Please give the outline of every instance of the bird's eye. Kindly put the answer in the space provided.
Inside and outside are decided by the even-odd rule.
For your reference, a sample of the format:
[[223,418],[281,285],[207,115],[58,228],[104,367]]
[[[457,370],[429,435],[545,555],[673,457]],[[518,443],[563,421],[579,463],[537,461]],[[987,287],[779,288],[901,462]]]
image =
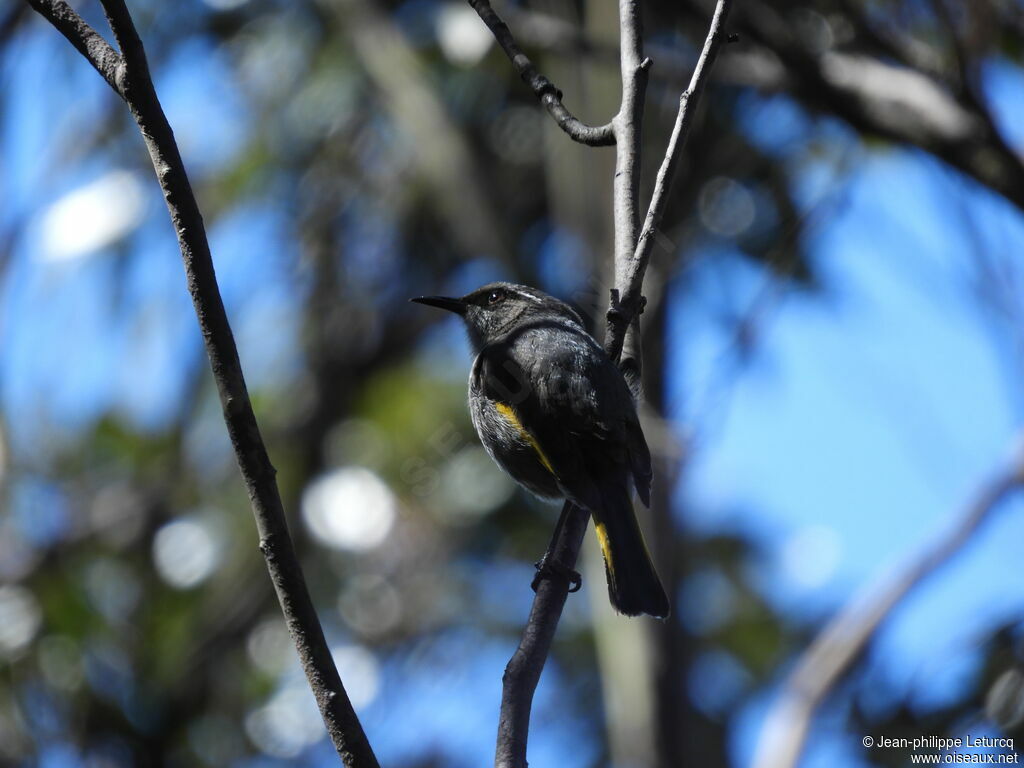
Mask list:
[[500,290],[494,290],[489,293],[487,300],[488,305],[493,305],[499,303],[505,296],[504,292]]

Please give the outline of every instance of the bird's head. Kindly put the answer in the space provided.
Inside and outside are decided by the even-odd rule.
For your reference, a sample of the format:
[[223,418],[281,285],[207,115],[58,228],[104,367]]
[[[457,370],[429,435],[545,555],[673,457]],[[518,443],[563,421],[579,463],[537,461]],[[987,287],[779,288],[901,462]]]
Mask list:
[[535,322],[568,322],[583,330],[583,324],[578,314],[568,305],[537,289],[522,285],[503,282],[494,282],[481,287],[460,298],[436,296],[416,297],[411,301],[451,311],[461,316],[466,324],[472,345],[477,349],[508,335],[512,331]]

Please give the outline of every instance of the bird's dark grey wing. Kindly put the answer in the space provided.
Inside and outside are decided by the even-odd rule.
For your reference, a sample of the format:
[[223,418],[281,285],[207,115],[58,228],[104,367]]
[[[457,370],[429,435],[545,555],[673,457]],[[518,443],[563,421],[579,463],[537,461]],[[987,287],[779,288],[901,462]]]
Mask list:
[[562,324],[542,321],[527,326],[486,355],[485,370],[487,395],[513,406],[526,429],[534,436],[566,492],[592,510],[601,504],[599,488],[609,481],[625,484],[627,476],[632,474],[640,497],[648,504],[651,469],[649,452],[638,422],[630,391],[617,367],[610,361],[594,340],[582,331]]

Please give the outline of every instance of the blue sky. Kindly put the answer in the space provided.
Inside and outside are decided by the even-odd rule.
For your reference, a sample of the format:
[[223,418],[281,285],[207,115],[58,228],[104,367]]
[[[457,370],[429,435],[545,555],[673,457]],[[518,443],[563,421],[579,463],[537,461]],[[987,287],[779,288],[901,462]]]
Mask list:
[[[823,294],[785,294],[765,316],[757,359],[723,392],[704,399],[694,395],[716,385],[719,366],[729,343],[699,297],[714,256],[702,258],[672,320],[678,358],[672,389],[686,431],[696,430],[701,439],[689,471],[690,524],[702,530],[733,529],[756,531],[774,554],[762,592],[795,617],[821,615],[919,550],[955,521],[983,484],[1010,459],[1021,420],[1021,398],[1006,370],[1007,340],[985,323],[970,289],[972,246],[950,212],[963,204],[986,233],[1000,232],[999,256],[1022,252],[1024,220],[1001,200],[977,191],[919,152],[894,151],[871,154],[852,176],[846,206],[815,235],[811,251],[825,283]],[[973,652],[984,627],[1019,610],[1024,575],[1019,568],[1019,542],[1024,534],[1024,504],[1007,503],[959,557],[911,596],[882,629],[870,660],[919,701],[937,701],[955,690],[976,659]],[[823,766],[856,762],[856,751],[839,749],[846,735],[815,729],[811,743]],[[731,261],[742,304],[766,278],[747,264]],[[744,764],[757,734],[759,713],[746,716],[735,746]]]

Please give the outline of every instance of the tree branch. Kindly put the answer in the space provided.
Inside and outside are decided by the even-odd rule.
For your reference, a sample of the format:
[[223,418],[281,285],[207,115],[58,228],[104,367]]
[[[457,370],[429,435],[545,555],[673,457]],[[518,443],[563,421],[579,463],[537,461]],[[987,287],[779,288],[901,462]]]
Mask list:
[[[616,361],[631,323],[638,339],[637,313],[641,306],[642,283],[650,252],[648,248],[638,265],[635,254],[642,246],[638,239],[641,122],[650,60],[643,55],[639,0],[620,0],[622,98],[619,112],[612,122],[617,154],[613,196],[615,224],[615,279],[604,349]],[[569,581],[566,577],[544,578],[539,585],[522,638],[505,671],[495,759],[495,768],[526,768],[527,737],[533,696],[545,663],[568,593]],[[721,28],[732,0],[719,0],[701,57],[681,103],[680,112],[659,176],[648,220],[654,230],[664,214],[664,198],[696,107],[721,41]],[[590,515],[588,511],[566,501],[559,535],[551,552],[555,563],[567,570],[575,567]],[[485,0],[469,0],[474,9],[486,4]],[[638,297],[632,304],[619,301],[617,297]]]
[[100,34],[81,18],[78,13],[62,0],[27,0],[29,5],[52,24],[97,71],[112,88],[120,95],[119,74],[123,69],[124,64],[121,57]]
[[[620,62],[622,85],[621,108],[613,121],[617,145],[616,165],[613,187],[614,253],[613,260],[616,290],[612,291],[609,312],[611,316],[621,317],[626,321],[617,333],[605,333],[610,359],[619,363],[623,346],[627,341],[632,353],[621,366],[631,386],[638,385],[637,368],[639,357],[639,323],[634,321],[641,314],[639,305],[630,317],[619,313],[619,298],[628,284],[626,267],[637,243],[639,222],[639,179],[642,151],[642,120],[649,72],[652,62],[643,55],[642,28],[639,0],[620,0]],[[635,290],[639,294],[642,288],[639,284]]]
[[[541,580],[519,645],[507,665],[502,679],[503,687],[498,730],[495,768],[526,768],[527,741],[533,696],[551,647],[552,641],[568,595],[569,581],[565,575]],[[590,517],[589,512],[566,501],[562,513],[564,517],[560,535],[552,552],[555,562],[572,569],[577,560]]]
[[[806,49],[774,5],[756,0],[748,0],[738,23],[745,38],[758,43],[772,53],[771,59],[758,61],[757,72],[745,66],[745,81],[765,90],[786,91],[810,109],[840,117],[859,132],[922,149],[1006,198],[1019,209],[1024,210],[1024,157],[1006,142],[987,109],[978,107],[978,100],[970,98],[970,91],[954,99],[958,86],[936,78],[933,67],[920,61],[921,57],[894,43],[883,49],[898,63],[880,57],[837,51],[818,53]],[[858,30],[869,29],[858,20],[859,12],[848,17]],[[696,0],[684,0],[689,7],[700,8]],[[880,39],[877,33],[868,38],[873,44]],[[845,3],[848,7],[859,8],[859,3]]]
[[287,527],[279,490],[250,402],[238,354],[218,286],[203,220],[171,129],[155,92],[144,50],[124,0],[101,0],[122,55],[118,55],[61,0],[26,0],[70,40],[126,101],[145,141],[177,235],[187,281],[222,404],[225,422],[250,499],[264,556],[291,635],[330,736],[346,767],[375,768],[379,766],[338,674],[311,599]]
[[614,360],[620,355],[627,328],[642,307],[642,283],[655,241],[654,236],[663,218],[668,197],[687,137],[691,129],[697,106],[702,95],[712,66],[724,41],[723,28],[733,0],[718,0],[706,40],[686,91],[681,95],[679,109],[667,149],[657,175],[655,186],[642,231],[634,249],[620,251],[616,249],[616,282],[619,287],[618,300],[613,299],[608,315],[606,348]]
[[909,593],[962,549],[1001,503],[1024,485],[1024,454],[1006,469],[982,487],[959,521],[943,536],[909,561],[895,577],[873,585],[852,601],[824,628],[804,654],[789,677],[780,696],[766,717],[754,761],[754,768],[795,768],[801,755],[816,710],[861,654],[879,627]]
[[609,146],[615,144],[615,135],[611,123],[596,127],[587,125],[574,117],[562,103],[562,92],[549,80],[537,71],[534,65],[518,45],[508,27],[493,9],[488,0],[468,0],[470,5],[488,27],[522,79],[527,84],[562,130],[576,142],[590,146]]

